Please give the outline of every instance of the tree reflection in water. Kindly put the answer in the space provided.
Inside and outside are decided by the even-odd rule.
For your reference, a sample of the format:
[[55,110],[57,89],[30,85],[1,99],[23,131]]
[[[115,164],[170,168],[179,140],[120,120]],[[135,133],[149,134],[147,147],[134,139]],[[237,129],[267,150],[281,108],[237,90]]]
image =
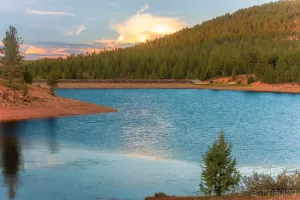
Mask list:
[[49,136],[49,147],[50,153],[57,153],[58,151],[58,146],[56,130],[57,123],[57,119],[55,118],[49,118],[48,120],[47,118],[47,122],[49,133],[48,138]]
[[23,162],[22,151],[19,139],[16,134],[17,132],[18,126],[18,122],[7,122],[9,123],[4,123],[0,124],[0,136],[1,162],[2,174],[4,178],[4,183],[7,188],[8,186],[8,195],[10,199],[14,199],[17,190],[20,182],[19,179],[19,173],[23,168]]

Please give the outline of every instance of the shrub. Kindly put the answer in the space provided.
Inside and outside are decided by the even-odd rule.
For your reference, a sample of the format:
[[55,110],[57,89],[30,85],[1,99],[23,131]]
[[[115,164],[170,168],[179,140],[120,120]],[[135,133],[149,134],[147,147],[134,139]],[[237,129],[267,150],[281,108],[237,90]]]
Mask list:
[[[267,174],[261,174],[255,173],[254,172],[252,176],[244,177],[243,179],[243,183],[246,188],[245,188],[248,192],[253,191],[268,191],[259,195],[270,195],[274,194],[279,191],[284,191],[287,193],[288,191],[292,192],[293,191],[299,191],[300,189],[300,172],[296,172],[290,175],[288,175],[286,171],[284,171],[276,177],[272,177],[271,175]],[[290,194],[285,194],[288,195]]]
[[253,83],[254,81],[255,83],[255,80],[253,76],[249,76],[247,82],[249,84]]
[[213,84],[214,83],[213,80],[210,80],[210,84]]
[[28,88],[26,84],[22,86],[23,96],[27,96],[28,94]]
[[26,83],[31,84],[32,84],[32,76],[30,72],[26,71],[23,73],[23,78]]
[[153,196],[158,197],[168,197],[168,195],[162,192],[158,192],[160,193],[155,193],[155,195]]
[[10,89],[17,90],[18,91],[22,89],[22,85],[17,83],[10,83],[7,81],[3,82],[3,84],[7,87],[12,88]]

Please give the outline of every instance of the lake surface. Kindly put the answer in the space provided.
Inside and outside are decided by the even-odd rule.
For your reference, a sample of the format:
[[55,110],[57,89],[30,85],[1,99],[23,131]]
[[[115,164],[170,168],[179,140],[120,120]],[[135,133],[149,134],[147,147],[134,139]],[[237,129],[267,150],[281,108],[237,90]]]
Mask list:
[[225,132],[225,136],[233,143],[233,153],[237,160],[240,171],[246,176],[254,171],[276,174],[284,169],[293,170],[300,168],[300,95],[267,93],[235,92],[231,91],[142,89],[122,90],[95,90],[57,90],[58,95],[90,102],[119,109],[117,113],[23,121],[16,123],[0,123],[0,136],[1,162],[0,193],[1,199],[32,200],[91,200],[102,199],[139,200],[158,192],[163,192],[174,195],[194,195],[199,193],[201,155],[207,151],[208,147],[218,136],[222,128]]

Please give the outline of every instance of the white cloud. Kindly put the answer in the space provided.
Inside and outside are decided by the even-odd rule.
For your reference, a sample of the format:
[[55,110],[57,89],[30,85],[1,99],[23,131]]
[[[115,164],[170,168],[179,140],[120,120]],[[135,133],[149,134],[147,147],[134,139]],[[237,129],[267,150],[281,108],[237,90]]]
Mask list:
[[76,35],[78,36],[81,32],[85,30],[87,28],[83,25],[80,25],[77,29]]
[[149,5],[147,4],[146,4],[140,9],[142,10],[140,10],[135,14],[138,15],[139,15],[139,14],[144,12],[148,10],[149,9]]
[[47,11],[31,10],[26,10],[25,13],[33,15],[41,15],[56,16],[75,16],[71,13],[65,12],[61,12]]
[[76,26],[71,26],[74,27],[70,30],[65,30],[62,34],[62,36],[72,36],[76,35],[76,36],[80,35],[80,33],[84,31],[86,28],[85,26],[81,24],[82,25]]
[[149,5],[146,4],[134,15],[122,23],[120,24],[111,24],[111,28],[115,30],[119,33],[118,40],[117,38],[118,43],[131,43],[144,42],[147,40],[151,40],[169,34],[171,34],[187,26],[178,18],[174,18],[161,16],[155,16],[144,12],[149,9]]

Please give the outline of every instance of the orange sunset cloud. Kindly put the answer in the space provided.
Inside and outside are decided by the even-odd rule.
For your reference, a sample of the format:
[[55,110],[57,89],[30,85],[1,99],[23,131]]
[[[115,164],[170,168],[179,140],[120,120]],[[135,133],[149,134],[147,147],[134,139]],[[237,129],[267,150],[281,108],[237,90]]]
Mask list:
[[46,49],[33,46],[29,46],[25,51],[26,56],[27,55],[34,54],[48,54],[48,51]]

